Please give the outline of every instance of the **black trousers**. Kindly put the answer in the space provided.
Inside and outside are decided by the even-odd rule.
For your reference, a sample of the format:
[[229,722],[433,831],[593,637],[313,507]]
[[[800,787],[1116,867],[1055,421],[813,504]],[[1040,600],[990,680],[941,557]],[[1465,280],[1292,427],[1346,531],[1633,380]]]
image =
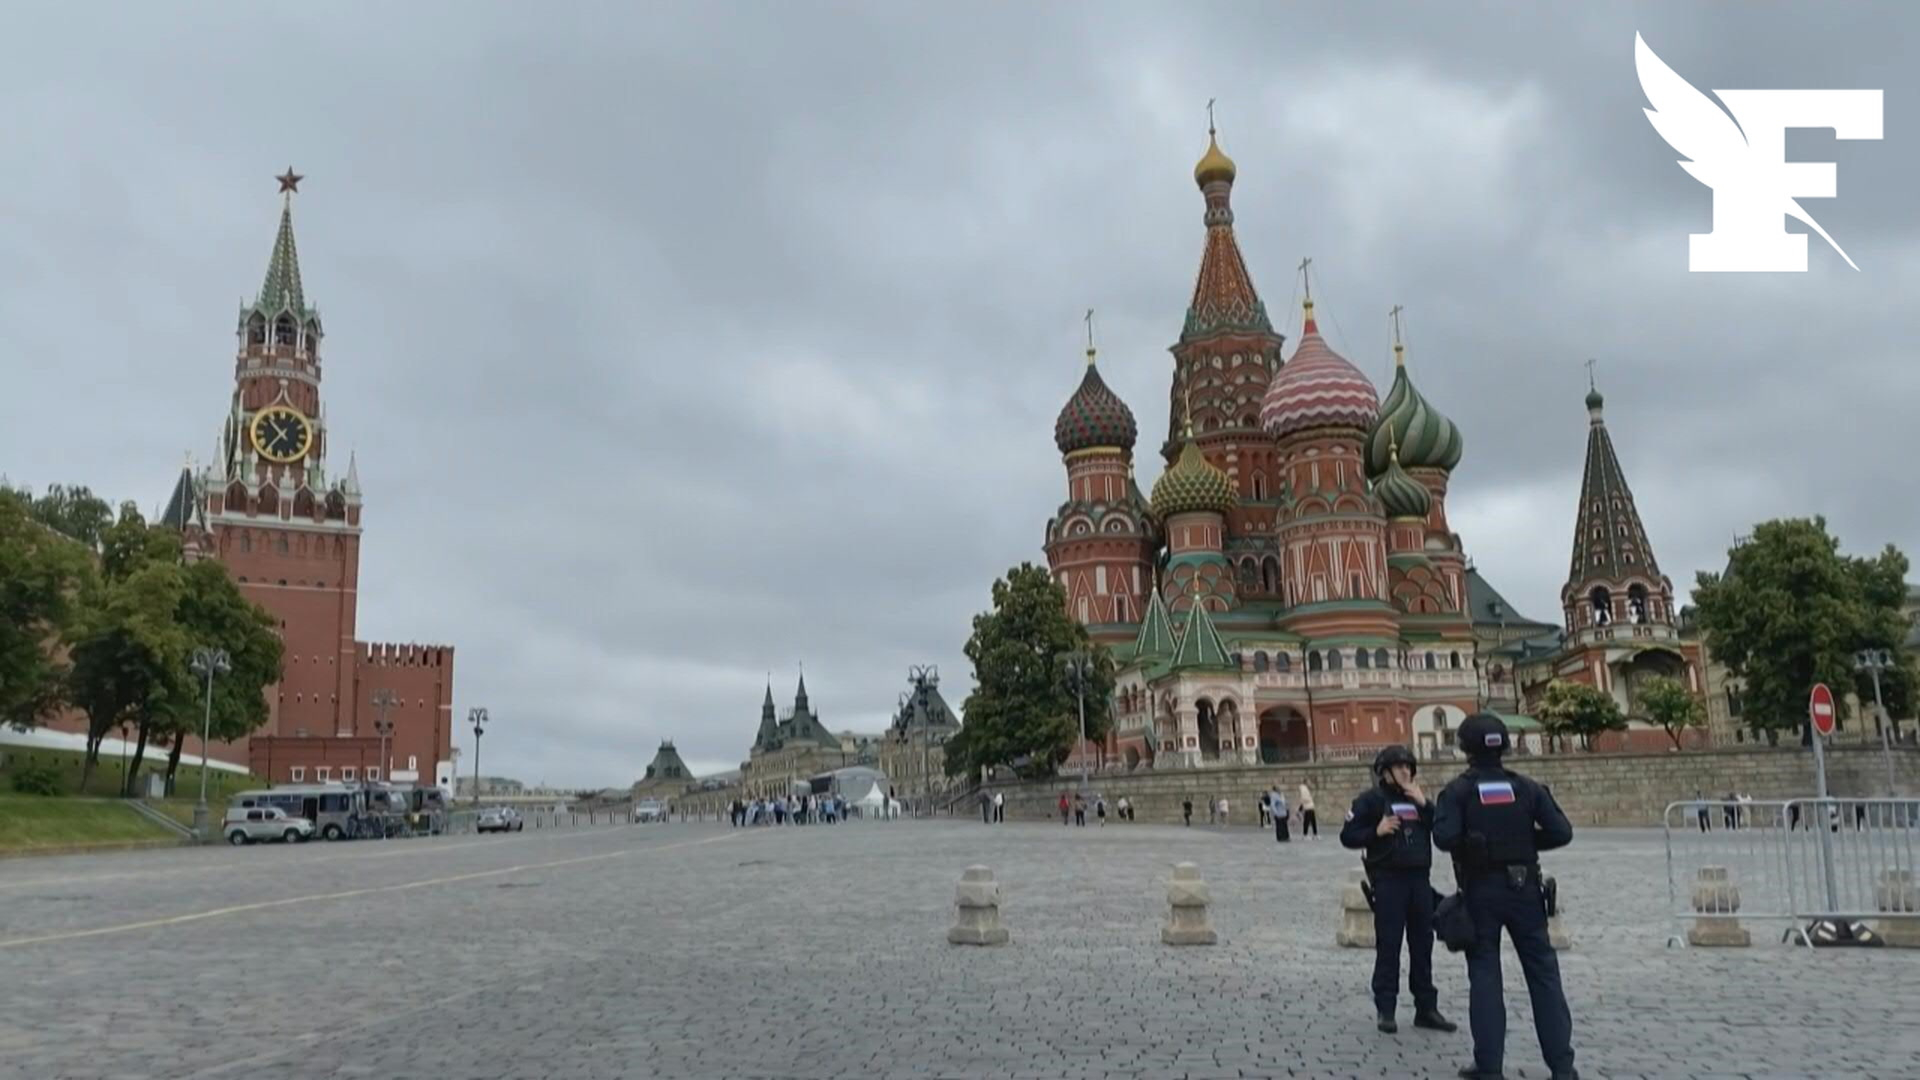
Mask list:
[[1390,1016],[1395,1010],[1399,985],[1401,946],[1404,937],[1408,955],[1408,987],[1417,1010],[1437,1007],[1437,993],[1432,974],[1434,899],[1429,873],[1424,870],[1388,870],[1376,872],[1372,878],[1375,906],[1376,957],[1371,986],[1377,1011]]
[[1551,945],[1540,886],[1536,875],[1517,888],[1503,876],[1487,876],[1467,881],[1463,891],[1476,928],[1476,940],[1466,953],[1470,992],[1470,1023],[1474,1044],[1475,1068],[1491,1075],[1502,1071],[1506,1022],[1500,956],[1500,936],[1503,928],[1512,941],[1526,981],[1538,1038],[1545,1062],[1554,1074],[1572,1073],[1575,1055],[1571,1045],[1571,1018],[1561,982],[1556,955]]
[[1302,812],[1301,830],[1303,837],[1310,834],[1317,836],[1318,835],[1316,810],[1308,809]]

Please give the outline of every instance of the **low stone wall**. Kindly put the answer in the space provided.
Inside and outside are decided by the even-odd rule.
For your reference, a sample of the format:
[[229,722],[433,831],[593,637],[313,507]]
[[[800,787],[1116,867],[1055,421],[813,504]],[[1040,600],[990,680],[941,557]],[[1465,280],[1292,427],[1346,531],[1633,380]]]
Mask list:
[[[1515,757],[1509,762],[1515,770],[1547,784],[1575,825],[1657,826],[1667,803],[1695,797],[1722,798],[1730,791],[1764,800],[1813,796],[1815,785],[1812,751],[1798,747],[1740,748],[1652,754],[1564,754]],[[1089,779],[1089,790],[1105,795],[1110,809],[1121,795],[1131,799],[1139,821],[1179,823],[1183,799],[1192,798],[1195,821],[1206,824],[1209,799],[1227,798],[1231,823],[1258,823],[1257,797],[1277,782],[1297,810],[1299,783],[1310,784],[1323,832],[1338,830],[1353,797],[1372,781],[1364,763],[1330,763],[1097,774]],[[1835,747],[1828,752],[1829,789],[1834,796],[1877,797],[1886,795],[1886,760],[1879,747]],[[1076,775],[1050,780],[989,785],[989,789],[1006,793],[1008,818],[1021,820],[1056,819],[1059,793],[1077,788]],[[1920,747],[1895,747],[1896,788],[1902,796],[1920,795]],[[1465,767],[1462,762],[1422,762],[1422,780],[1434,792]]]

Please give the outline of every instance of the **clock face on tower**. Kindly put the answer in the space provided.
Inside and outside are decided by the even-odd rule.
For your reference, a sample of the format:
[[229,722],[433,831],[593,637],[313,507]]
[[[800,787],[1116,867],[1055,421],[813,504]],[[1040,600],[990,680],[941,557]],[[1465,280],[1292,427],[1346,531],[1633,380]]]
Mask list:
[[307,453],[313,442],[313,427],[310,421],[296,410],[286,406],[273,406],[256,414],[249,429],[254,446],[261,455],[271,461],[282,463],[294,461]]

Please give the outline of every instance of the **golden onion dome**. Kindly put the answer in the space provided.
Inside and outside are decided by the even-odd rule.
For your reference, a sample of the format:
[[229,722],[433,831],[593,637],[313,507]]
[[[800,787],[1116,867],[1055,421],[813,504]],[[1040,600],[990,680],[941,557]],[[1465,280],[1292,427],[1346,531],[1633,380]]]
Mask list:
[[1205,154],[1196,165],[1194,172],[1196,183],[1203,187],[1215,181],[1232,182],[1236,175],[1236,167],[1233,161],[1219,149],[1214,132],[1209,132],[1209,146]]

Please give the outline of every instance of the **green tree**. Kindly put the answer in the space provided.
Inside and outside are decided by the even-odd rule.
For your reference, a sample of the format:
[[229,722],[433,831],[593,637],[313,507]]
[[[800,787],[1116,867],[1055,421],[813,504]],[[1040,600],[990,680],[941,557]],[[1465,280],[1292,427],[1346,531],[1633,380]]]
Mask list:
[[221,563],[203,560],[186,566],[181,575],[182,590],[173,618],[185,637],[188,653],[197,648],[223,649],[228,655],[230,671],[213,679],[210,724],[206,712],[206,683],[184,663],[166,672],[166,699],[173,707],[166,712],[166,733],[171,741],[165,778],[171,792],[187,737],[198,738],[204,724],[215,740],[235,740],[255,731],[269,718],[264,689],[279,679],[284,649],[276,630],[278,620],[245,598]]
[[86,546],[90,550],[98,550],[104,533],[114,523],[114,511],[107,501],[93,494],[89,488],[83,486],[71,487],[51,484],[44,495],[31,498],[31,516],[43,525]]
[[[1700,573],[1694,595],[1699,625],[1714,656],[1745,683],[1743,715],[1750,727],[1775,742],[1781,730],[1799,730],[1806,739],[1807,698],[1814,683],[1824,682],[1842,694],[1847,688],[1864,689],[1863,699],[1871,701],[1871,686],[1853,672],[1853,654],[1862,649],[1890,649],[1898,656],[1909,625],[1899,612],[1906,593],[1907,558],[1890,544],[1872,558],[1844,557],[1823,518],[1771,520],[1756,527],[1750,540],[1731,549],[1725,573]],[[1914,679],[1909,666],[1882,677],[1890,712],[1897,713],[1910,703]]]
[[60,706],[66,666],[58,646],[75,610],[72,600],[90,574],[86,551],[49,531],[33,519],[30,501],[15,491],[0,488],[0,722],[22,729],[31,727]]
[[1681,747],[1680,735],[1684,730],[1704,724],[1706,716],[1703,704],[1679,681],[1669,677],[1657,676],[1648,679],[1636,689],[1636,704],[1649,722],[1657,724],[1665,730],[1676,749]]
[[1583,749],[1591,750],[1593,737],[1607,731],[1626,730],[1627,721],[1610,695],[1590,685],[1564,680],[1553,680],[1548,686],[1536,710],[1536,715],[1548,733],[1559,738],[1577,737]]
[[992,584],[992,609],[975,616],[965,651],[974,668],[976,684],[964,705],[965,723],[946,746],[944,770],[950,775],[975,774],[984,766],[1010,766],[1025,777],[1050,775],[1071,752],[1079,733],[1078,704],[1065,679],[1065,661],[1068,654],[1083,650],[1094,655],[1094,671],[1084,694],[1088,739],[1104,738],[1110,721],[1109,703],[1115,681],[1111,654],[1091,642],[1084,627],[1068,614],[1065,593],[1044,569],[1025,562]]
[[[111,730],[127,723],[139,728],[141,752],[151,731],[157,705],[167,690],[171,667],[186,664],[186,636],[174,619],[183,591],[182,569],[177,563],[149,562],[125,566],[125,577],[101,576],[85,591],[70,639],[72,664],[67,679],[67,698],[86,715],[89,724],[81,790],[87,791],[98,760],[100,743]],[[122,790],[129,790],[141,756],[137,754]]]

